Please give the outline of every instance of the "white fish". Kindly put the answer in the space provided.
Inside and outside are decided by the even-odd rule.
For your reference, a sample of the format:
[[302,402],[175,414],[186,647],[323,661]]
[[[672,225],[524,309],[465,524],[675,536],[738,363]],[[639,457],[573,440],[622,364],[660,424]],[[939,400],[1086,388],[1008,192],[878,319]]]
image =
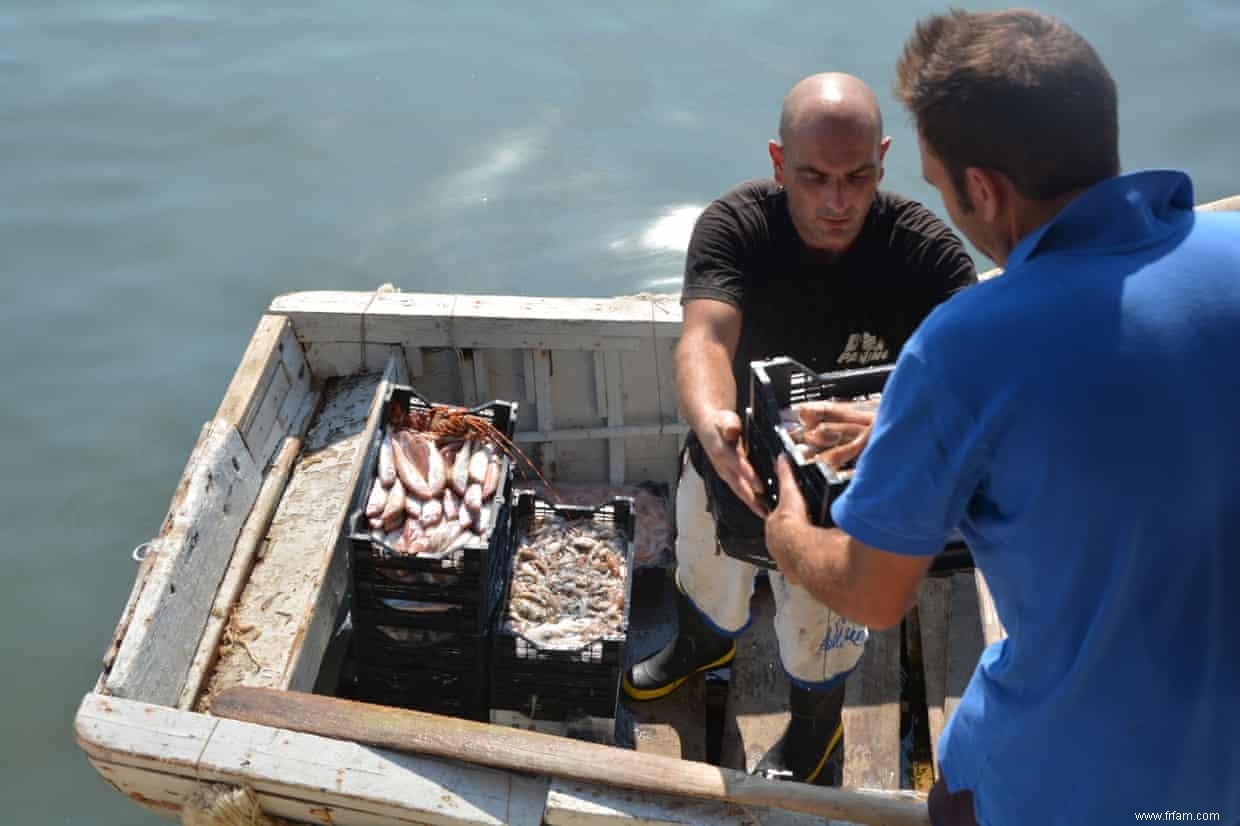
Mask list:
[[382,484],[380,479],[376,479],[373,485],[365,507],[365,513],[367,517],[377,517],[381,515],[388,497],[388,492]]

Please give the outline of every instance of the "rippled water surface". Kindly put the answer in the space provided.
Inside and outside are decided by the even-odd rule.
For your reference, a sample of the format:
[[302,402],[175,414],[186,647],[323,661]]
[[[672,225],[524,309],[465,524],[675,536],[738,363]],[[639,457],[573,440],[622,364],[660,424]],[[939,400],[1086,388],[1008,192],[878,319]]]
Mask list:
[[[800,76],[832,67],[860,74],[878,90],[894,140],[885,184],[939,207],[920,177],[912,134],[889,93],[895,57],[916,16],[942,8],[919,0],[888,2],[524,3],[314,2],[7,0],[0,11],[0,366],[7,390],[0,417],[5,459],[0,500],[9,539],[3,545],[3,690],[0,789],[6,823],[118,826],[155,821],[101,781],[72,742],[75,705],[93,685],[101,655],[133,580],[129,549],[155,532],[202,422],[211,416],[264,306],[278,293],[307,289],[371,289],[387,280],[406,290],[596,296],[677,289],[684,240],[701,205],[739,179],[767,174],[766,141],[774,133],[780,97]],[[1199,201],[1240,192],[1235,163],[1240,110],[1232,85],[1240,73],[1240,11],[1233,1],[1137,2],[1043,7],[1064,16],[1095,43],[1120,83],[1124,166],[1180,166],[1194,174]]]

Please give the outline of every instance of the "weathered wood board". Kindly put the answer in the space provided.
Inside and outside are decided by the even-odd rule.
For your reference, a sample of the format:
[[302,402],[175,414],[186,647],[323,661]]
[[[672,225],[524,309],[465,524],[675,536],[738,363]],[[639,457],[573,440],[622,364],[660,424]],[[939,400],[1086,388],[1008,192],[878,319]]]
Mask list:
[[773,623],[776,607],[766,578],[759,578],[751,601],[751,623],[747,632],[737,640],[737,654],[731,666],[731,675],[724,718],[720,762],[723,766],[751,772],[767,751],[782,735],[788,722],[789,681],[782,667]]
[[946,721],[944,708],[946,696],[946,683],[948,648],[948,628],[949,624],[952,582],[951,577],[929,577],[923,582],[918,600],[918,609],[930,742],[937,775],[939,741]]
[[168,705],[177,702],[218,587],[226,569],[243,522],[257,497],[262,478],[237,430],[225,420],[208,422],[192,453],[158,537],[151,544],[150,554],[154,555],[125,630],[118,629],[120,644],[105,683],[108,694]]
[[346,587],[346,554],[338,544],[368,438],[378,420],[375,403],[382,373],[332,380],[325,387],[322,408],[312,424],[247,583],[231,616],[227,646],[222,649],[199,706],[208,708],[211,695],[235,684],[310,689]]
[[900,762],[900,625],[884,631],[871,630],[864,654],[853,674],[848,679],[843,717],[845,729],[844,786],[893,790],[901,787]]
[[250,786],[258,792],[263,811],[302,822],[357,826],[389,826],[393,824],[443,824],[447,826],[535,826],[541,822],[549,781],[489,769],[365,747],[342,741],[91,694],[84,699],[75,722],[77,742],[107,781],[163,818],[176,816],[198,781]]
[[954,713],[977,665],[981,653],[985,646],[976,582],[972,572],[962,572],[951,575],[951,592],[948,627],[948,643],[944,708],[944,724]]

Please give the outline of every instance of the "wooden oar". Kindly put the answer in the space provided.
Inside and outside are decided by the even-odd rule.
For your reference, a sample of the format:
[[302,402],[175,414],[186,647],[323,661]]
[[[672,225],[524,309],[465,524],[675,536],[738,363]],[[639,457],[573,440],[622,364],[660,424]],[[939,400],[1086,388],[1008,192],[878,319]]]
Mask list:
[[930,826],[924,796],[911,792],[816,787],[799,783],[774,781],[719,767],[471,721],[317,695],[264,688],[236,687],[221,692],[210,708],[214,715],[384,748],[470,762],[496,768],[670,795],[682,795],[745,805],[772,807],[874,826]]

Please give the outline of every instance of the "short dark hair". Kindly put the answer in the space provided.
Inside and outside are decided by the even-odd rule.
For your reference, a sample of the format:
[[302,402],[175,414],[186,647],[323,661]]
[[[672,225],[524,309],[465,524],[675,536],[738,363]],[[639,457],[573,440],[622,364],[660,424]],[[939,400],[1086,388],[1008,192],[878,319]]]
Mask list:
[[1087,187],[1119,173],[1117,93],[1115,82],[1088,41],[1056,18],[1025,10],[976,13],[954,10],[918,22],[898,62],[895,93],[914,118],[919,135],[946,168],[960,196],[965,197],[964,174],[968,167],[990,168],[1005,174],[1025,197],[1045,201]]

